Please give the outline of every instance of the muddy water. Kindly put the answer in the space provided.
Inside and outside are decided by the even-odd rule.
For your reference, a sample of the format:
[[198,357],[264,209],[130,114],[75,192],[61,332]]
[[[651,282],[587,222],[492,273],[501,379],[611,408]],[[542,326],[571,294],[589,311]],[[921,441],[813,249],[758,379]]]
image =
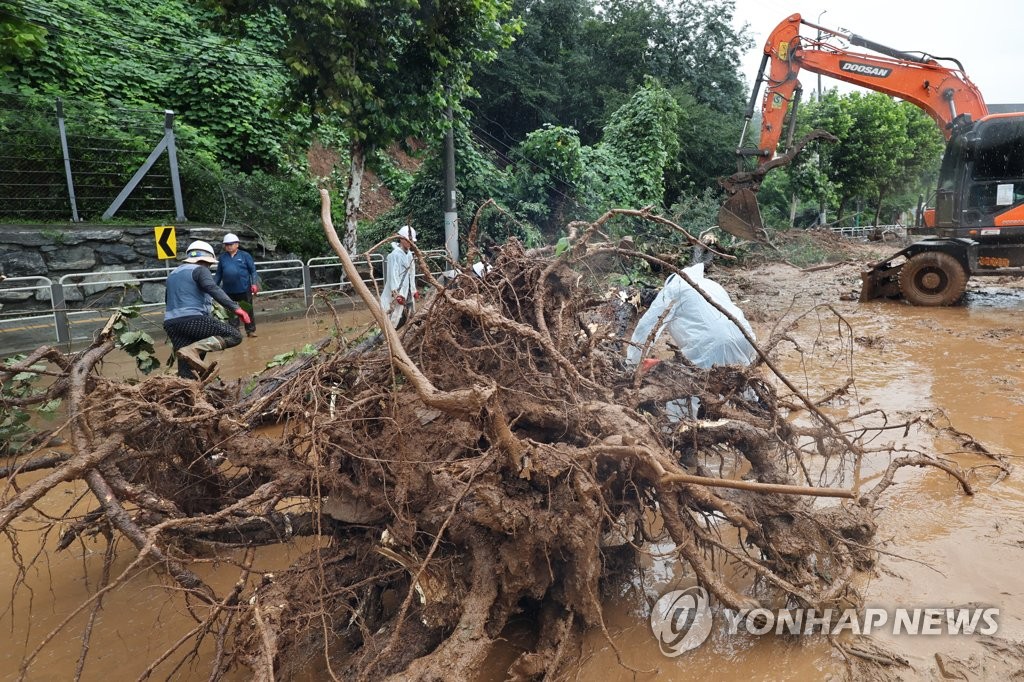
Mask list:
[[[975,290],[965,307],[942,309],[914,308],[898,303],[851,304],[841,311],[854,328],[853,351],[837,340],[834,318],[820,325],[815,318],[801,325],[793,335],[807,354],[802,361],[790,352],[784,370],[812,397],[822,397],[830,387],[841,385],[852,370],[857,387],[849,403],[836,409],[836,415],[881,407],[893,424],[905,421],[911,412],[931,412],[935,422],[968,432],[992,451],[1005,454],[1013,466],[1020,467],[1024,453],[1024,297],[1003,290]],[[975,467],[971,479],[978,494],[965,497],[951,478],[939,470],[904,470],[882,500],[878,536],[886,552],[876,572],[860,581],[867,605],[890,609],[983,605],[1001,608],[999,638],[1024,642],[1024,584],[1019,575],[1024,558],[1024,486],[1019,469],[998,483],[989,459],[976,454],[960,453],[948,456],[965,468]],[[674,659],[663,657],[635,600],[622,598],[605,605],[614,649],[600,632],[588,634],[577,679],[704,681],[711,679],[787,680],[846,679],[846,667],[840,656],[821,637],[727,636],[720,616],[707,643]],[[944,679],[935,656],[941,654],[947,675],[965,674],[962,679],[1004,679],[1023,670],[1020,654],[1003,656],[982,644],[979,637],[879,635],[876,642],[904,658],[914,667],[899,674],[906,679]],[[693,584],[692,576],[665,557],[651,557],[642,587],[652,599],[664,592]],[[948,438],[889,432],[874,444],[892,442],[932,454],[957,452],[958,445]],[[869,488],[889,461],[868,457],[855,483]],[[620,667],[620,660],[638,673]]]
[[[0,680],[17,679],[19,665],[41,641],[94,593],[101,574],[106,543],[102,538],[85,539],[84,552],[77,544],[62,552],[52,551],[57,541],[56,533],[44,538],[37,530],[42,526],[42,514],[61,516],[79,497],[91,495],[84,484],[64,487],[60,496],[49,496],[36,506],[40,513],[16,525],[17,550],[26,564],[40,551],[45,556],[21,578],[8,539],[0,540],[0,613],[0,632],[6,633],[6,645],[0,648]],[[96,619],[87,662],[82,673],[82,680],[135,680],[148,666],[196,625],[176,596],[167,592],[150,572],[127,574],[125,586],[108,595]],[[244,340],[240,346],[215,354],[220,364],[220,376],[227,380],[249,376],[261,370],[278,356],[325,337],[334,323],[312,317],[280,322],[259,322],[257,338]],[[28,680],[72,680],[81,649],[81,636],[90,611],[86,608],[42,651],[27,675]],[[154,672],[153,679],[206,680],[214,653],[211,641],[199,648],[199,665],[173,670],[186,651],[182,650]],[[227,562],[240,560],[240,553],[208,556],[208,562],[194,569],[221,594],[227,593],[240,573]],[[290,546],[260,549],[253,567],[260,572],[272,572],[284,568],[314,545],[301,541]],[[105,360],[102,372],[109,376],[140,378],[130,357],[115,351]],[[362,311],[343,314],[339,320],[343,330],[367,323],[369,316]],[[114,563],[112,575],[117,576],[128,567],[135,550],[129,549]],[[170,353],[170,346],[157,343],[158,355],[164,360]],[[5,606],[17,583],[18,589],[11,609]],[[27,476],[18,480],[29,484],[34,478]]]
[[[981,290],[963,307],[937,310],[882,303],[842,309],[854,329],[853,353],[835,353],[845,346],[835,339],[836,324],[803,323],[793,335],[816,361],[789,354],[785,368],[813,398],[842,383],[852,370],[858,381],[852,399],[836,408],[836,414],[877,407],[887,411],[891,422],[904,421],[910,412],[927,411],[1019,464],[1024,444],[1024,299],[998,290]],[[1000,638],[1024,641],[1024,589],[1017,570],[1024,558],[1024,486],[1018,473],[996,483],[992,469],[979,468],[972,477],[978,494],[966,498],[942,471],[906,470],[883,500],[878,536],[887,551],[877,572],[861,581],[869,606],[942,607],[975,603],[1000,607]],[[728,637],[719,619],[706,644],[673,660],[661,656],[643,613],[631,596],[608,600],[605,615],[614,650],[601,633],[592,633],[585,641],[576,678],[593,680],[824,679],[844,679],[845,665],[828,644],[816,638]],[[130,679],[193,626],[192,620],[144,573],[104,604],[83,679]],[[8,632],[8,644],[0,653],[0,679],[11,678],[26,654],[91,593],[102,563],[103,542],[89,541],[85,556],[78,550],[49,554],[50,568],[31,570],[13,608],[0,613],[0,626]],[[889,637],[880,640],[915,666],[905,678],[940,678],[935,653],[975,662],[971,674],[978,679],[1005,676],[1019,669],[1019,658],[994,659],[975,637]],[[326,323],[301,320],[260,325],[260,337],[221,354],[221,375],[234,379],[257,371],[275,356],[324,336]],[[80,615],[43,653],[27,679],[68,679],[74,671],[85,615]],[[663,548],[653,548],[642,579],[643,589],[652,596],[693,582]],[[912,434],[900,443],[932,453],[956,451],[953,440]],[[43,539],[26,522],[18,536],[23,557],[56,543],[54,537]],[[258,561],[269,570],[288,564],[303,548],[264,550]],[[514,631],[509,647],[495,654],[485,679],[502,679],[505,667],[516,652]],[[0,594],[9,594],[17,574],[6,548],[0,553]],[[168,665],[159,668],[157,678],[206,679],[205,664],[175,671]],[[888,462],[868,459],[854,484],[869,486]],[[950,456],[966,468],[990,464],[983,456],[961,453]],[[218,562],[232,557],[213,557],[205,573],[217,588]],[[42,511],[56,514],[83,491],[68,489],[67,500]],[[111,361],[107,371],[131,374],[130,364]],[[881,441],[896,441],[903,433],[887,433]],[[213,652],[204,647],[199,657],[208,662]],[[224,580],[233,580],[237,572],[227,569]]]

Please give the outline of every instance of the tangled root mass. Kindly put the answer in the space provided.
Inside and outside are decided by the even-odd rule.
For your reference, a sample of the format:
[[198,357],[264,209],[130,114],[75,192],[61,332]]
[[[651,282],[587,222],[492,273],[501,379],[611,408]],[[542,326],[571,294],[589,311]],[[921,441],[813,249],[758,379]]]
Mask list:
[[[679,356],[643,374],[624,363],[626,321],[636,314],[620,297],[607,297],[596,271],[636,255],[619,244],[596,242],[599,224],[590,225],[566,253],[528,252],[514,241],[503,246],[484,278],[468,272],[435,289],[408,326],[353,343],[328,338],[317,354],[266,374],[246,393],[241,383],[190,382],[163,375],[134,384],[106,379],[93,370],[115,344],[108,335],[74,356],[43,347],[21,365],[49,362],[57,377],[47,396],[67,399],[69,440],[60,457],[24,456],[5,471],[8,477],[43,467],[51,472],[33,485],[8,489],[0,514],[3,529],[64,480],[84,479],[97,500],[91,513],[64,520],[60,548],[96,531],[130,540],[142,564],[155,563],[181,588],[201,626],[197,634],[217,641],[210,679],[242,665],[258,679],[286,679],[303,668],[326,668],[339,679],[469,679],[478,671],[512,617],[529,612],[537,621],[537,639],[507,669],[512,680],[553,676],[567,665],[582,632],[602,625],[602,596],[608,588],[634,582],[639,558],[655,542],[670,542],[679,561],[722,605],[735,609],[796,603],[814,607],[857,602],[850,577],[871,563],[872,507],[885,484],[840,504],[816,505],[810,470],[823,470],[819,462],[858,456],[857,447],[826,419],[799,430],[780,405],[765,366],[696,368]],[[250,552],[240,552],[241,579],[229,594],[218,594],[189,568],[210,546],[242,548],[289,541],[304,534],[320,540],[284,573],[252,573]],[[702,404],[701,418],[666,411],[668,402],[695,395]],[[753,587],[741,590],[724,577],[727,562],[753,577]],[[284,425],[281,437],[260,436],[258,425]]]

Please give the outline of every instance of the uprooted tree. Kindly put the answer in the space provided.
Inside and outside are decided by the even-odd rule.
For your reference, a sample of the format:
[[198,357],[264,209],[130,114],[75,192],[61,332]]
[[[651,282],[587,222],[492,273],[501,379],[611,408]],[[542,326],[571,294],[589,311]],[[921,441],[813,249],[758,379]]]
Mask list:
[[[86,351],[68,355],[46,347],[0,373],[2,380],[24,371],[53,375],[49,389],[22,402],[65,399],[67,424],[1,470],[9,482],[0,506],[0,531],[17,533],[12,523],[65,481],[84,480],[96,501],[90,511],[52,520],[64,549],[98,534],[130,541],[136,555],[130,570],[150,566],[178,588],[197,621],[192,640],[215,639],[209,679],[245,665],[257,680],[287,679],[313,662],[338,679],[470,679],[497,642],[510,618],[529,611],[539,623],[536,643],[517,657],[507,672],[511,679],[551,678],[572,662],[574,645],[587,628],[602,628],[603,591],[635,573],[639,554],[655,540],[670,539],[680,560],[721,604],[736,609],[785,603],[817,607],[858,601],[850,578],[871,563],[875,504],[901,465],[939,465],[968,485],[956,468],[920,453],[899,453],[874,488],[864,491],[821,487],[869,452],[850,424],[839,425],[791,384],[771,360],[772,339],[758,347],[754,366],[699,369],[679,356],[646,372],[623,361],[631,309],[598,275],[619,264],[643,261],[687,278],[674,264],[635,250],[630,240],[608,240],[605,227],[620,214],[679,230],[644,212],[613,211],[594,223],[570,225],[568,248],[527,251],[513,241],[502,247],[483,278],[467,270],[434,291],[400,333],[390,326],[336,237],[325,202],[324,227],[358,293],[377,319],[380,330],[355,341],[328,337],[316,354],[264,373],[252,384],[155,376],[134,384],[102,377],[96,365],[117,346],[108,327]],[[298,535],[318,535],[321,541],[283,574],[257,574],[245,552],[235,588],[218,594],[190,565],[209,546],[243,548],[290,541]],[[120,585],[127,573],[106,575],[103,586],[78,612],[97,612],[104,594]],[[724,578],[726,560],[754,577],[754,589],[741,590]],[[689,396],[701,399],[701,417],[673,412],[665,405]],[[191,656],[187,637],[153,663],[146,676],[165,658]],[[285,425],[280,437],[260,436],[256,427],[270,423]],[[820,496],[846,498],[841,504],[815,505]],[[83,634],[81,672],[94,617]],[[43,470],[30,484],[18,485],[18,477]],[[786,419],[794,408],[807,412],[802,421]],[[45,640],[22,663],[29,670]],[[683,468],[681,458],[697,459],[697,470]],[[790,388],[783,405],[774,385]]]

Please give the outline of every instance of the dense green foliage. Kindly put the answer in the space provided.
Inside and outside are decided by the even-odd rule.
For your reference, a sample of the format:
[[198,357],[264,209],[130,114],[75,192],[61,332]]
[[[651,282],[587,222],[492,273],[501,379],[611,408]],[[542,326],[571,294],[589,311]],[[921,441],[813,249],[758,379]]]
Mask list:
[[[492,198],[479,223],[487,240],[513,235],[529,243],[558,240],[568,221],[595,217],[610,208],[654,205],[695,231],[714,224],[718,177],[731,173],[746,92],[737,69],[741,51],[751,44],[744,30],[733,29],[733,0],[454,0],[224,0],[145,2],[141,0],[0,0],[0,90],[16,105],[0,106],[0,142],[34,170],[42,188],[66,212],[66,193],[52,110],[55,97],[64,98],[70,133],[110,144],[82,144],[73,154],[77,172],[95,171],[97,197],[80,196],[83,212],[94,219],[162,135],[162,109],[173,109],[188,219],[250,226],[268,246],[314,256],[327,249],[319,224],[317,186],[329,186],[354,235],[359,202],[347,185],[367,164],[390,189],[396,205],[381,218],[358,225],[361,245],[367,248],[409,221],[419,230],[421,246],[434,249],[443,242],[441,153],[447,106],[454,108],[459,224],[465,235],[479,207]],[[876,213],[912,206],[936,165],[942,141],[931,121],[915,108],[879,95],[839,96],[833,92],[802,110],[799,132],[822,126],[841,138],[839,145],[813,145],[792,167],[770,174],[760,197],[767,217],[775,225],[788,224],[790,211],[813,217],[822,203],[836,216],[862,203]],[[410,140],[422,142],[418,171],[398,167],[385,151]],[[171,211],[168,195],[155,184],[139,189],[124,211],[143,205]],[[307,155],[316,140],[338,157],[335,167],[311,166]],[[113,161],[104,148],[115,149],[123,169],[103,180],[99,169]],[[67,219],[47,203],[40,212]]]
[[[400,194],[397,206],[365,232],[367,247],[394,233],[405,223],[416,227],[420,247],[431,248],[444,243],[443,222],[441,218],[443,207],[442,139],[438,139],[425,151],[422,161],[406,191]],[[477,209],[489,199],[493,198],[500,202],[508,196],[509,176],[487,152],[476,146],[465,125],[457,125],[455,130],[457,190],[457,203],[462,236],[467,234]],[[493,240],[502,241],[509,236],[515,236],[529,243],[535,243],[538,238],[537,229],[512,215],[507,209],[487,211],[483,217],[483,231]]]
[[[594,218],[613,207],[663,206],[664,179],[678,148],[678,103],[655,79],[650,79],[612,115],[602,140],[593,146],[581,145],[577,131],[567,127],[543,126],[510,151],[510,162],[501,167],[494,155],[481,151],[463,127],[459,128],[456,159],[462,234],[468,232],[476,209],[490,197],[498,201],[501,209],[487,213],[480,228],[489,239],[496,240],[512,235],[531,243],[541,237],[549,242],[557,240],[570,220]],[[408,221],[427,239],[442,241],[438,213],[442,194],[439,145],[431,149],[409,190],[373,236],[382,237]]]
[[546,124],[576,129],[583,144],[595,144],[602,139],[611,116],[641,88],[646,78],[656,77],[678,102],[678,149],[666,169],[665,187],[670,203],[680,192],[697,193],[734,170],[733,151],[739,134],[745,90],[737,69],[740,52],[751,45],[745,32],[732,29],[734,6],[732,0],[655,2],[651,0],[619,0],[597,3],[587,0],[516,0],[515,9],[524,17],[524,34],[492,64],[484,66],[472,82],[481,95],[470,106],[477,114],[475,125],[485,141],[503,150],[519,143],[531,132]]
[[[326,245],[319,228],[314,188],[309,179],[304,155],[312,132],[310,112],[287,101],[290,72],[275,52],[283,44],[284,18],[271,13],[248,19],[225,34],[215,27],[216,12],[185,0],[172,0],[155,4],[138,0],[98,3],[88,0],[29,1],[22,3],[0,2],[4,18],[0,41],[0,92],[9,93],[9,107],[0,107],[0,129],[20,131],[21,139],[4,136],[5,153],[13,155],[21,169],[46,170],[45,185],[36,189],[38,216],[61,220],[70,219],[53,106],[55,98],[63,97],[81,218],[95,221],[163,135],[163,109],[173,110],[187,217],[193,221],[250,225],[271,244],[304,253],[322,253]],[[152,220],[173,218],[173,205],[164,180],[160,189],[138,188],[121,214]],[[345,139],[330,119],[321,122],[320,137]],[[167,159],[162,157],[152,173],[167,175]],[[133,215],[135,206],[150,210]]]
[[839,138],[838,143],[816,142],[808,146],[797,162],[782,171],[772,172],[762,189],[760,200],[771,223],[778,225],[788,224],[790,204],[795,195],[798,206],[807,206],[809,210],[798,209],[798,214],[816,217],[819,204],[832,208],[839,222],[858,205],[865,207],[865,215],[855,217],[862,224],[892,221],[899,212],[915,206],[918,195],[932,191],[944,144],[942,135],[930,117],[915,106],[880,93],[852,93],[842,96],[832,89],[818,102],[812,102],[799,113],[797,138],[814,128],[827,129]]
[[746,92],[737,70],[741,51],[749,46],[749,37],[731,27],[734,10],[733,0],[695,1],[614,0],[598,3],[587,0],[515,0],[514,8],[524,19],[524,34],[493,63],[482,68],[472,83],[481,94],[476,109],[481,112],[481,127],[511,145],[545,123],[577,128],[584,143],[597,142],[608,119],[652,75],[671,90],[684,89],[698,102],[719,113],[733,114],[741,104]]
[[309,135],[300,117],[283,116],[280,97],[290,78],[285,65],[274,57],[274,50],[281,42],[282,20],[270,14],[244,27],[252,37],[222,35],[209,28],[215,14],[183,0],[156,3],[133,0],[103,3],[86,0],[29,1],[22,4],[24,20],[45,34],[39,48],[8,56],[13,65],[3,74],[3,88],[24,94],[32,93],[107,104],[173,109],[183,122],[202,132],[202,143],[222,159],[246,169],[254,167],[273,168],[288,160],[284,152]]
[[343,242],[350,251],[357,246],[357,221],[365,159],[376,151],[412,136],[430,140],[449,128],[445,110],[461,103],[474,67],[493,59],[496,51],[510,44],[519,27],[516,21],[507,21],[511,6],[507,0],[376,0],[219,0],[231,16],[249,17],[267,12],[284,16],[288,32],[281,53],[294,74],[293,91],[315,110],[335,113],[349,139],[350,166],[346,202],[346,229]]

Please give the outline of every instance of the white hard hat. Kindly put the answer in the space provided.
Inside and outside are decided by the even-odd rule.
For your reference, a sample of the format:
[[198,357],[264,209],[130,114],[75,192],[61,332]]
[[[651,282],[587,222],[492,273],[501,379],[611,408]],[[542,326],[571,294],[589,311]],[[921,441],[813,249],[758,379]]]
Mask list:
[[408,225],[404,225],[398,230],[397,234],[401,237],[413,242],[417,241],[416,233],[415,229]]
[[191,243],[186,251],[185,263],[204,263],[213,264],[218,263],[213,248],[209,243],[199,240]]
[[223,243],[226,244],[238,243],[240,241],[237,235],[233,233],[227,233],[223,238]]

